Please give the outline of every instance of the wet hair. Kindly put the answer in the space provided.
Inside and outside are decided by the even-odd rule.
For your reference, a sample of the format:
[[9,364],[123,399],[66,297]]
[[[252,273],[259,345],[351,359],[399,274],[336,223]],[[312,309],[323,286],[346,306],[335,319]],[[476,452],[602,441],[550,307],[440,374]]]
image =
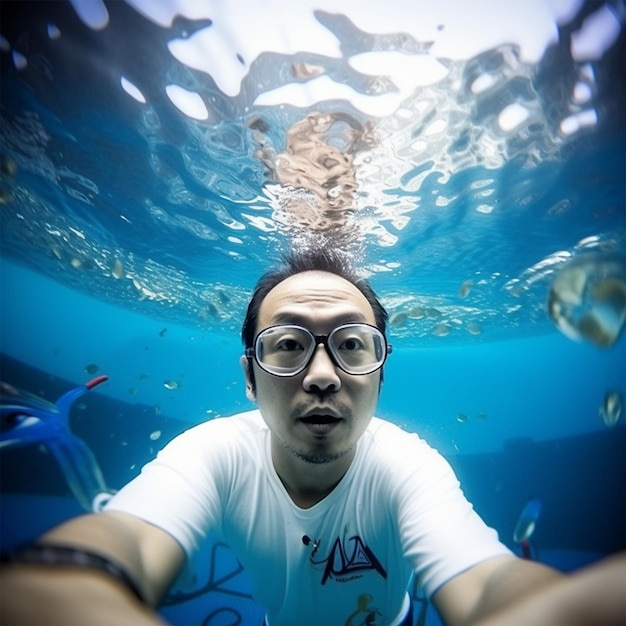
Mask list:
[[[241,333],[242,341],[246,348],[253,346],[257,331],[257,326],[260,308],[263,301],[270,291],[279,284],[291,276],[308,271],[318,271],[332,273],[346,280],[356,287],[367,300],[373,311],[376,327],[385,335],[388,315],[368,281],[362,277],[350,263],[348,257],[332,248],[308,248],[302,251],[292,251],[284,256],[282,265],[263,274],[258,281],[248,306]],[[250,373],[253,381],[251,362]]]

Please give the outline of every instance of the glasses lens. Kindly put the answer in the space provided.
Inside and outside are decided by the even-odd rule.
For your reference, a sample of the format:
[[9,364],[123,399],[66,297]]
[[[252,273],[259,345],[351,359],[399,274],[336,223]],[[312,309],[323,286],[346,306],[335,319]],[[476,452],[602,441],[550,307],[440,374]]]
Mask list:
[[390,349],[382,332],[375,327],[366,324],[354,323],[338,327],[327,336],[315,336],[304,327],[287,325],[267,328],[258,335],[255,345],[255,357],[260,366],[267,371],[278,376],[292,376],[301,372],[308,364],[319,342],[325,344],[335,364],[349,374],[360,375],[372,373],[382,366]]
[[353,374],[367,374],[376,370],[384,363],[387,353],[386,341],[383,335],[377,328],[364,324],[349,324],[336,328],[329,337],[328,345],[339,365],[347,372]]
[[262,367],[273,374],[287,376],[295,374],[305,366],[314,348],[314,337],[310,332],[303,328],[296,326],[279,326],[264,330],[258,337],[256,341],[256,359]]

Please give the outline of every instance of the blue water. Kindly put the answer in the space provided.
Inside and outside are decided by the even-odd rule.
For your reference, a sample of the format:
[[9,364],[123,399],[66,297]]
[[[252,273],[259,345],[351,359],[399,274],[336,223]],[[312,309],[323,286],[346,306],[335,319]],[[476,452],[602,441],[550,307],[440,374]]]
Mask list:
[[[229,25],[223,67],[243,49],[249,54],[239,93],[230,93],[217,70],[208,74],[173,59],[166,42],[206,28],[224,29],[221,10],[197,18],[185,13],[166,27],[133,9],[133,3],[109,3],[106,27],[89,26],[74,3],[2,3],[1,23],[0,336],[0,378],[51,402],[96,375],[107,374],[110,380],[77,400],[70,413],[71,430],[92,449],[109,488],[120,488],[177,433],[204,420],[252,408],[244,395],[239,330],[254,280],[289,247],[329,241],[346,249],[366,272],[390,313],[389,338],[395,349],[387,362],[378,414],[423,437],[449,459],[477,510],[519,554],[512,532],[529,499],[542,502],[532,539],[532,556],[566,570],[626,547],[625,419],[608,426],[599,412],[607,391],[626,397],[626,332],[608,349],[564,336],[549,317],[546,305],[552,280],[572,256],[626,254],[623,22],[598,59],[572,58],[571,36],[597,8],[597,3],[572,2],[572,15],[558,18],[554,38],[536,61],[518,56],[524,42],[497,44],[467,58],[443,58],[448,74],[431,85],[394,90],[383,71],[377,82],[348,63],[348,58],[374,49],[400,51],[410,60],[430,49],[410,22],[379,34],[353,13],[344,19],[329,12],[305,13],[312,24],[343,44],[337,59],[319,49],[252,54],[236,20]],[[354,167],[343,181],[359,183],[352,205],[303,213],[289,208],[300,191],[287,176],[258,158],[259,144],[284,156],[290,129],[308,115],[321,111],[377,132],[378,144],[353,151]],[[0,453],[2,549],[28,539],[81,510],[55,460],[39,445]],[[196,581],[172,595],[160,610],[172,624],[261,624],[262,612],[250,598],[245,574],[225,547],[208,540],[196,562]],[[377,115],[348,93],[306,105],[259,105],[257,99],[291,80],[299,62],[323,68],[336,85],[350,86],[371,105],[377,96],[401,93],[395,111]],[[169,101],[163,85],[177,83],[202,96],[209,118],[194,120]],[[511,131],[498,126],[503,110],[515,103],[530,115]],[[570,133],[568,116],[593,111],[595,121]],[[120,87],[120,75],[138,86],[148,102],[138,102]],[[347,129],[331,127],[325,148],[345,142]],[[485,92],[471,88],[477,78],[495,81]],[[455,27],[453,17],[432,35]],[[430,606],[425,623],[439,623]]]

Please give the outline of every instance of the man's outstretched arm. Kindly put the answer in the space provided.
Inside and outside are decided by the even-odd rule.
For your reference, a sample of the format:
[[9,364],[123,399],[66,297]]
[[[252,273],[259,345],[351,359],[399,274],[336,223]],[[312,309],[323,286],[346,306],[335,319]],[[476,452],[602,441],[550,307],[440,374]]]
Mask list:
[[626,625],[626,553],[620,553],[572,574],[564,574],[535,562],[519,559],[515,557],[498,557],[487,561],[457,576],[441,588],[434,596],[434,602],[446,624],[455,625],[490,626],[606,626]]
[[[54,565],[18,562],[3,564],[0,573],[0,623],[18,626],[24,624],[76,625],[80,624],[153,625],[163,623],[153,609],[175,579],[184,562],[184,554],[179,544],[167,533],[135,517],[123,513],[106,512],[72,519],[42,536],[37,542],[38,545],[70,547],[102,557],[113,564],[133,583],[129,587],[120,577],[111,575],[99,568],[76,565]],[[144,601],[140,601],[133,590],[133,585]]]

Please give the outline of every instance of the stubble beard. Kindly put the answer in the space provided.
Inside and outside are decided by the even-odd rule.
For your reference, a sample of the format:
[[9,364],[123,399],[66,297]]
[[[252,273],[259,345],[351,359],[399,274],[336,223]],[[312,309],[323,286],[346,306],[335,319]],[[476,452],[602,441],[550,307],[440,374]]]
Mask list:
[[297,448],[283,441],[281,444],[288,452],[298,459],[314,465],[320,465],[330,463],[339,460],[348,454],[353,450],[354,446],[351,446],[339,451],[333,452],[308,452]]

